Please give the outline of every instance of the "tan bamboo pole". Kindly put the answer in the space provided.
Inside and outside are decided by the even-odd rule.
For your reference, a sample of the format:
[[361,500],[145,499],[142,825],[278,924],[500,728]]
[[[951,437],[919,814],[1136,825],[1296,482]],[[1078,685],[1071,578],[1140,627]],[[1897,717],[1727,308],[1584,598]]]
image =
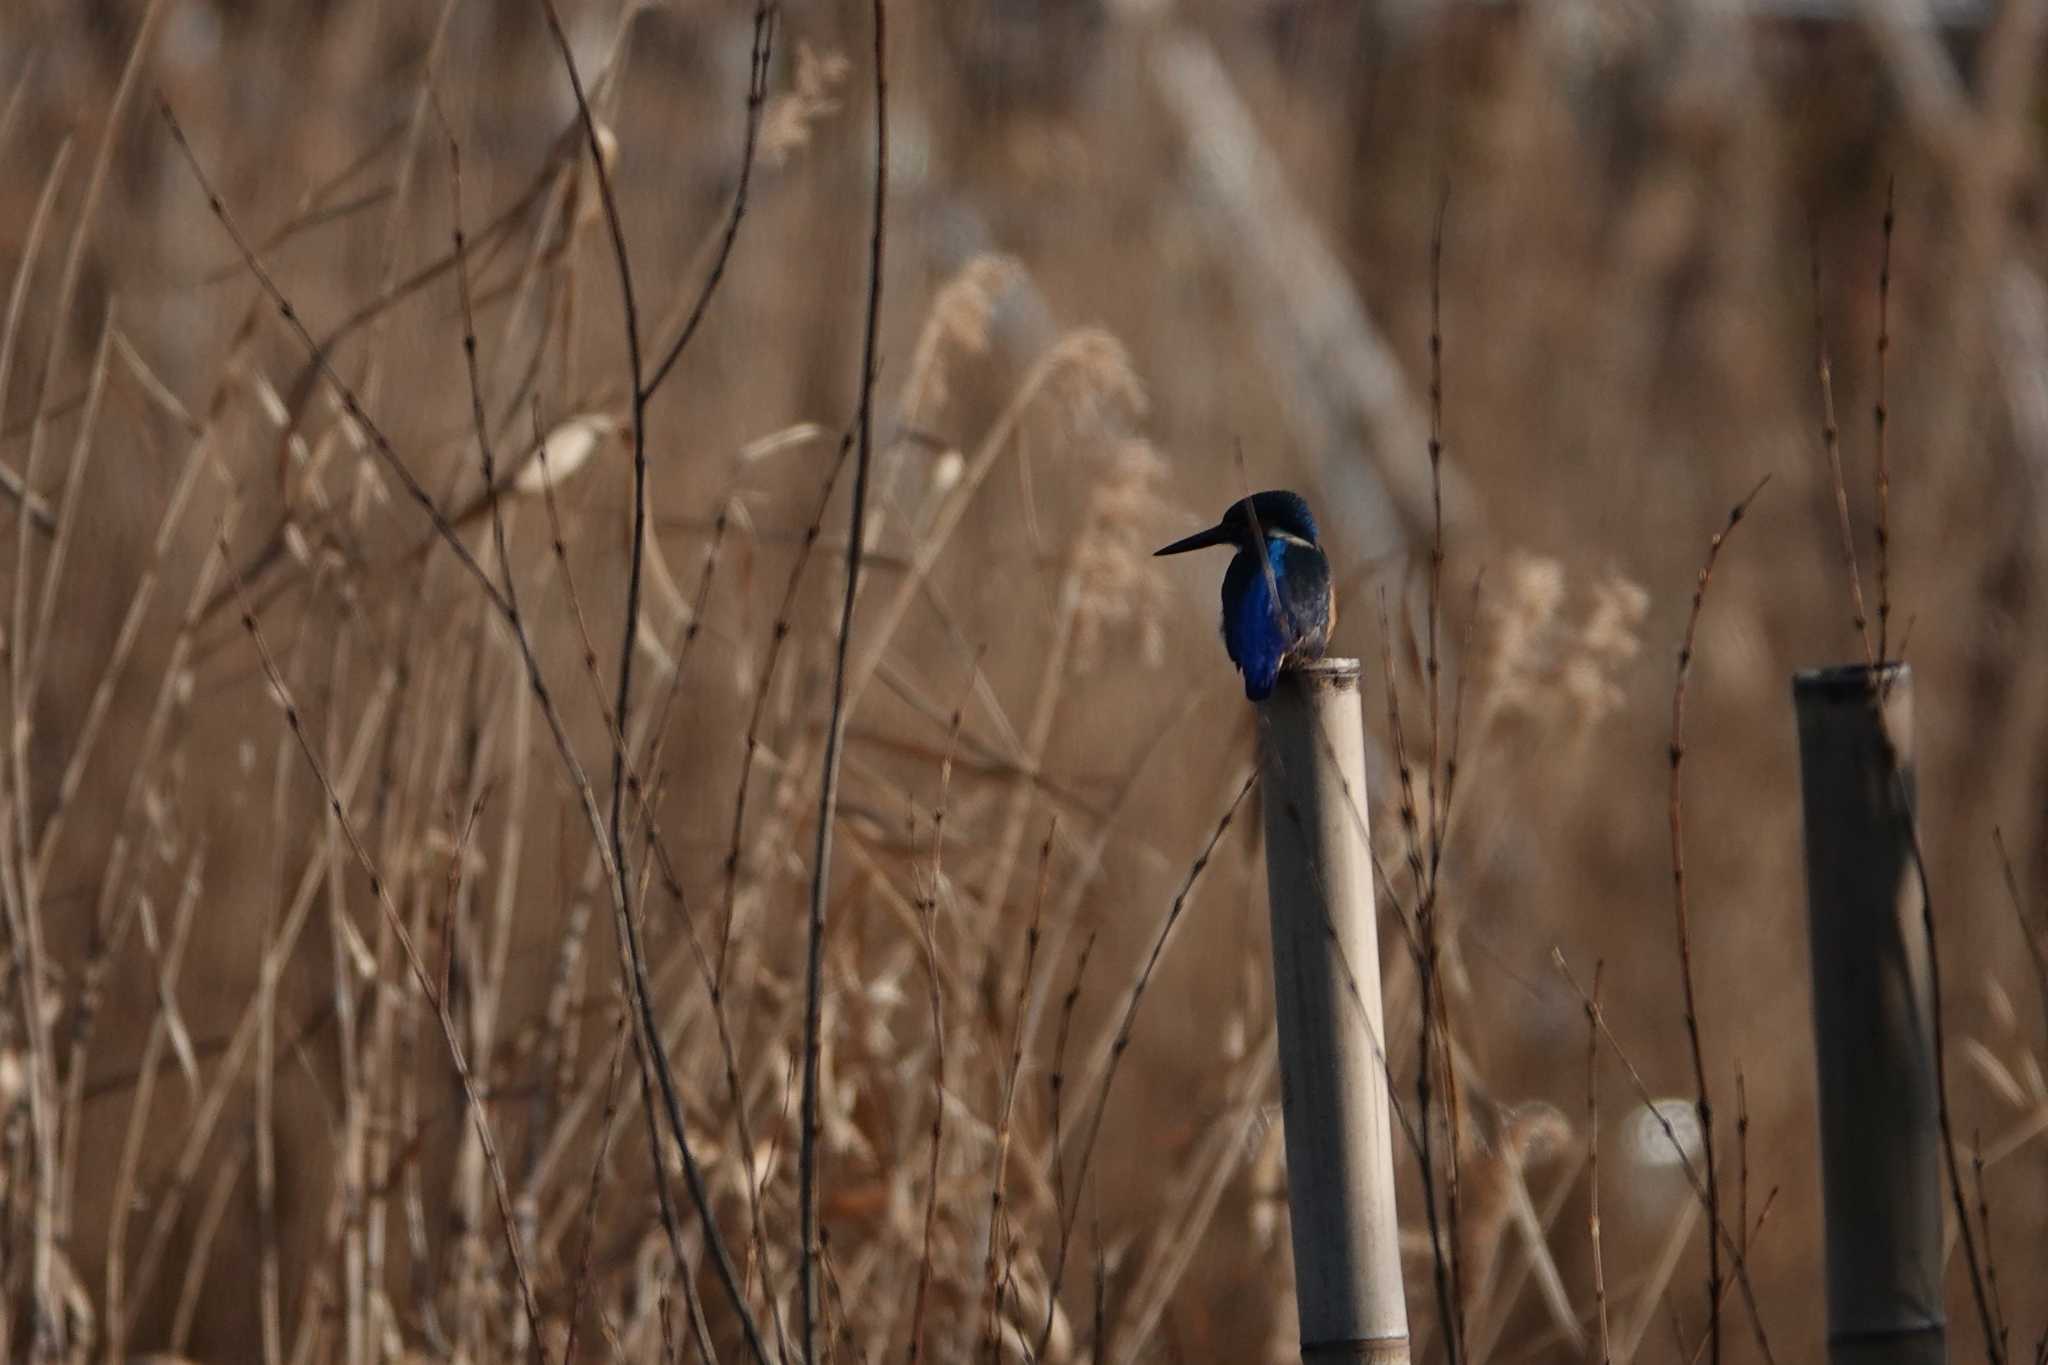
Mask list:
[[1409,1346],[1394,1194],[1390,1095],[1384,1057],[1380,976],[1365,798],[1364,746],[1357,660],[1332,660],[1284,671],[1272,696],[1262,705],[1262,767],[1277,1029],[1297,1301],[1304,1365],[1339,1361],[1407,1365]]
[[1800,746],[1823,1172],[1829,1357],[1832,1365],[1937,1365],[1947,1359],[1943,1302],[1943,1223],[1935,1037],[1921,887],[1914,863],[1912,818],[1913,746],[1910,667],[1885,663],[1796,674],[1793,688]]

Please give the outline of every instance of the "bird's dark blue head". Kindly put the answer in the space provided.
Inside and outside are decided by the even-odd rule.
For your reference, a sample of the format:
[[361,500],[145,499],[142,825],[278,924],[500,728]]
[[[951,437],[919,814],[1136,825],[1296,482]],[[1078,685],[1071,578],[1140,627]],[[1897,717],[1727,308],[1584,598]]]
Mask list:
[[1276,535],[1300,539],[1314,546],[1318,541],[1317,525],[1305,499],[1289,490],[1267,490],[1233,502],[1219,522],[1209,529],[1170,544],[1156,551],[1155,556],[1173,555],[1216,545],[1229,545],[1244,549]]
[[1327,559],[1319,547],[1316,523],[1304,499],[1288,490],[1268,490],[1234,502],[1216,526],[1163,547],[1155,555],[1174,555],[1210,546],[1229,545],[1236,549],[1222,587],[1222,631],[1228,654],[1243,673],[1248,697],[1258,701],[1269,695],[1284,663],[1321,658],[1335,620],[1335,600]]

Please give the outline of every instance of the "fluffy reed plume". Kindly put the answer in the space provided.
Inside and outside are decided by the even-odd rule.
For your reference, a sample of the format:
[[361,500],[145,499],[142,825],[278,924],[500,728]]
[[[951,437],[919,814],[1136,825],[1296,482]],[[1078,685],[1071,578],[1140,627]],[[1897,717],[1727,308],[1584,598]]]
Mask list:
[[615,414],[579,414],[564,420],[546,433],[537,443],[531,460],[520,463],[512,482],[512,491],[529,496],[541,495],[551,481],[557,488],[575,478],[595,455],[621,435],[622,422]]
[[839,112],[842,104],[838,92],[853,67],[848,57],[836,51],[819,52],[810,42],[799,40],[791,88],[771,97],[763,114],[760,135],[760,154],[768,164],[779,166],[810,144],[814,125]]
[[998,305],[1026,279],[1022,266],[1011,256],[978,254],[942,285],[932,303],[911,356],[901,407],[906,426],[923,429],[938,418],[950,395],[949,383],[955,356],[978,357],[988,354],[992,320]]
[[1629,666],[1641,652],[1639,632],[1650,603],[1649,594],[1638,585],[1611,573],[1595,580],[1590,587],[1591,602],[1563,665],[1562,689],[1576,704],[1577,723],[1590,732],[1625,703],[1627,694],[1622,682]]
[[1515,718],[1538,722],[1548,742],[1590,735],[1627,700],[1632,665],[1641,652],[1640,630],[1650,605],[1650,595],[1639,585],[1612,571],[1589,580],[1581,590],[1587,600],[1577,620],[1572,619],[1574,586],[1565,567],[1557,560],[1520,553],[1512,556],[1484,600],[1486,649],[1475,689],[1479,733]]
[[1147,440],[1132,438],[1117,442],[1096,477],[1084,528],[1076,540],[1074,567],[1076,626],[1074,657],[1076,671],[1086,674],[1103,662],[1105,640],[1116,642],[1148,670],[1162,665],[1165,649],[1164,627],[1170,596],[1167,580],[1150,551],[1172,510],[1163,490],[1171,466]]

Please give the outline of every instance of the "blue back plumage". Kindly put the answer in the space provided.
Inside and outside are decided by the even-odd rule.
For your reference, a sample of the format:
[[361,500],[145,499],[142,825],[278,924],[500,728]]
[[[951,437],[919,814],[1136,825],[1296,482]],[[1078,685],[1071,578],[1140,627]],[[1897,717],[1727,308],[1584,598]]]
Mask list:
[[[1243,673],[1247,697],[1255,701],[1269,697],[1282,665],[1290,660],[1321,658],[1332,623],[1332,595],[1327,560],[1318,546],[1269,532],[1262,565],[1260,552],[1248,546],[1237,551],[1226,573],[1222,591],[1222,628],[1228,654]],[[1277,610],[1272,596],[1276,587],[1280,596]]]
[[1216,526],[1163,547],[1155,554],[1172,555],[1214,545],[1232,545],[1236,552],[1224,578],[1222,593],[1222,631],[1229,656],[1243,674],[1247,696],[1256,702],[1270,696],[1282,667],[1288,662],[1321,658],[1335,623],[1335,604],[1328,561],[1317,543],[1317,527],[1306,501],[1292,492],[1271,489],[1233,503]]

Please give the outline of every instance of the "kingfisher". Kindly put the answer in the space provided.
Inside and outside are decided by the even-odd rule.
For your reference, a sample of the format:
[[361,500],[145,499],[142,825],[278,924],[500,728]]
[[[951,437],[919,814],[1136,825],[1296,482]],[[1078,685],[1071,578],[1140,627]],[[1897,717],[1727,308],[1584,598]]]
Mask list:
[[1172,555],[1216,545],[1232,545],[1236,551],[1223,579],[1221,632],[1228,654],[1243,675],[1247,698],[1258,702],[1269,696],[1283,665],[1322,658],[1336,620],[1335,595],[1328,560],[1319,545],[1317,526],[1305,499],[1290,491],[1270,489],[1234,502],[1215,526],[1154,551],[1156,556]]

